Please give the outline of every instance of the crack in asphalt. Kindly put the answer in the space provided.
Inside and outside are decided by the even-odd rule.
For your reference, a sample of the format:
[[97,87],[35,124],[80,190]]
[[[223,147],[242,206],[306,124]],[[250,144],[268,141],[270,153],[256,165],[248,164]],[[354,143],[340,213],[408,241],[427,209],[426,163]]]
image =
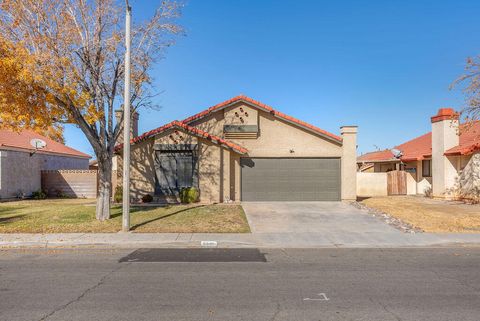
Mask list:
[[289,254],[288,254],[286,249],[285,248],[281,248],[280,250],[284,255],[288,259],[293,262],[297,262],[302,263],[304,262],[300,259],[298,259],[293,257]]
[[370,297],[368,298],[372,303],[376,304],[375,303],[381,306],[384,311],[391,315],[398,321],[403,321],[403,319],[399,316],[390,310],[388,309],[386,305],[381,303],[380,301],[375,301]]
[[439,271],[432,269],[431,272],[432,272],[440,279],[455,281],[459,284],[467,288],[474,290],[474,292],[480,292],[480,289],[477,288],[470,284],[468,284],[456,278],[448,276],[442,276]]
[[275,321],[280,312],[281,312],[280,307],[280,303],[277,303],[276,306],[276,311],[275,309],[274,314],[270,320],[271,321]]
[[125,266],[129,265],[131,263],[127,263],[125,264],[119,264],[119,266],[102,276],[96,284],[88,288],[75,298],[71,300],[65,304],[58,307],[49,313],[43,316],[39,321],[44,321],[46,320],[58,312],[63,310],[67,308],[69,306],[79,301],[89,293],[91,292],[102,285],[103,285],[107,278],[124,267]]
[[385,311],[393,316],[398,321],[402,321],[402,318],[387,308],[388,307],[380,302],[377,302],[383,309]]

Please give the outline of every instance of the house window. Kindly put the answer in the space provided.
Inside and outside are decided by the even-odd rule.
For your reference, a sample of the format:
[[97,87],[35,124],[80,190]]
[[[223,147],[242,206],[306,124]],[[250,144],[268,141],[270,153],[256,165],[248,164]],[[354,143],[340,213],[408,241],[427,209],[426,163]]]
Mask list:
[[182,188],[187,187],[198,187],[198,164],[197,145],[181,144],[170,145],[168,144],[155,144],[155,195],[164,196],[178,196]]
[[431,160],[423,160],[422,163],[422,176],[425,177],[431,177]]

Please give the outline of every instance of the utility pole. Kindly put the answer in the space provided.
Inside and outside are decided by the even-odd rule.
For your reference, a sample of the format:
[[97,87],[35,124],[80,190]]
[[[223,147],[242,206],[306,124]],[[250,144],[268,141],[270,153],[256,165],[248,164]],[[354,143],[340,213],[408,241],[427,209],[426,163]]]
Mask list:
[[123,119],[124,117],[123,138],[123,186],[122,229],[124,232],[128,232],[130,228],[130,130],[130,119],[131,115],[130,110],[130,80],[131,76],[130,73],[131,41],[131,18],[132,10],[129,4],[128,0],[125,0],[126,6],[126,19],[125,42],[126,47],[125,58],[125,67],[124,108]]

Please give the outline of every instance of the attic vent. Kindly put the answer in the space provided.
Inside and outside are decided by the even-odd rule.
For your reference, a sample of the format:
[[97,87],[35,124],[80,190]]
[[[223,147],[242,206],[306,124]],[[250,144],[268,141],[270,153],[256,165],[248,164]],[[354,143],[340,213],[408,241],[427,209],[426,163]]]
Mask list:
[[225,139],[255,139],[258,137],[258,133],[254,132],[252,133],[225,133]]
[[226,125],[224,126],[224,130],[225,138],[228,139],[256,139],[258,136],[258,126],[256,125]]

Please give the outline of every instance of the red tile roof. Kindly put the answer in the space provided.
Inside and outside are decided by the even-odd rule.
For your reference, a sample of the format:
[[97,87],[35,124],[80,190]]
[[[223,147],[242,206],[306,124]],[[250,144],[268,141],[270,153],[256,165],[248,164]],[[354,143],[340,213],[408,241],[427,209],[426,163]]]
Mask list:
[[[430,132],[421,136],[400,145],[394,147],[402,152],[401,161],[405,162],[425,159],[426,158],[430,158],[432,153],[432,134]],[[460,130],[459,145],[450,149],[445,152],[445,155],[453,156],[457,155],[469,155],[477,151],[480,151],[480,120],[467,127],[464,124],[462,130]],[[390,150],[368,153],[357,158],[358,162],[379,161],[387,161],[388,159]]]
[[468,155],[480,150],[480,120],[470,124],[466,126],[464,124],[460,131],[460,141],[459,145],[450,149],[445,152],[445,155]]
[[[230,141],[226,140],[214,135],[208,133],[204,131],[181,122],[175,120],[167,124],[155,129],[145,133],[131,140],[131,144],[137,143],[162,132],[169,129],[176,128],[182,129],[196,136],[211,140],[221,145],[228,147],[237,152],[241,154],[244,154],[248,152],[248,150],[241,146]],[[123,144],[121,144],[116,146],[116,151],[123,149]]]
[[401,151],[402,155],[400,159],[404,162],[420,160],[431,157],[431,153],[432,139],[431,133],[427,133],[400,145],[393,147],[396,149]]
[[265,104],[248,97],[244,95],[240,95],[235,97],[213,106],[201,112],[187,118],[182,121],[184,123],[189,124],[194,121],[203,118],[211,113],[231,105],[238,102],[244,102],[264,110],[279,118],[284,120],[298,125],[304,128],[331,139],[338,142],[342,141],[341,137],[319,128],[310,124],[278,111],[269,106]]
[[364,154],[357,158],[358,163],[359,162],[363,162],[376,161],[389,161],[396,160],[393,154],[390,150],[384,150],[380,151],[371,152]]
[[49,153],[65,155],[86,158],[91,158],[91,156],[81,152],[57,142],[49,138],[39,134],[30,130],[23,130],[19,132],[9,131],[11,130],[2,129],[0,132],[0,149],[2,149],[2,146],[7,148],[20,149],[30,151],[35,151],[30,142],[33,138],[40,139],[46,142],[46,147],[42,149],[36,152],[43,153]]

